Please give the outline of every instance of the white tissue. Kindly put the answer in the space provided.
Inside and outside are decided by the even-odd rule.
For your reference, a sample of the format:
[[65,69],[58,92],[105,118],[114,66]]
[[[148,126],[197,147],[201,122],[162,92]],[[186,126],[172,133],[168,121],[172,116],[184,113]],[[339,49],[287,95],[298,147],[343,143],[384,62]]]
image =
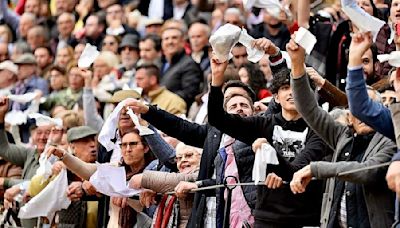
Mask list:
[[136,114],[135,115],[131,108],[127,108],[127,113],[130,117],[135,125],[135,126],[139,131],[139,135],[142,136],[146,135],[150,135],[154,134],[154,131],[145,126],[141,125],[139,121],[139,119]]
[[126,179],[126,173],[124,167],[117,167],[110,164],[101,164],[97,163],[97,171],[91,176],[89,182],[95,187],[97,191],[105,195],[115,197],[130,197],[141,192],[141,190],[137,190],[129,188]]
[[379,55],[377,56],[378,60],[382,63],[383,62],[388,61],[389,64],[394,67],[400,67],[400,51],[393,51],[389,54],[385,54]]
[[279,163],[276,153],[276,151],[271,145],[267,143],[263,143],[260,148],[256,151],[254,164],[252,174],[252,178],[255,182],[257,185],[260,181],[264,182],[266,178],[267,164],[271,164],[278,165]]
[[20,103],[27,103],[32,101],[38,94],[37,92],[31,92],[20,95],[16,95],[12,94],[8,95],[9,100]]
[[35,119],[37,127],[38,126],[45,126],[54,124],[55,125],[59,127],[63,127],[63,124],[62,119],[58,118],[53,118],[43,115],[39,113],[32,113],[27,115],[29,116],[27,117]]
[[6,113],[5,118],[5,123],[7,123],[11,125],[12,126],[16,126],[24,124],[26,124],[27,120],[27,114],[21,111],[17,111],[13,110],[11,111]]
[[252,48],[251,46],[253,41],[255,39],[248,34],[246,29],[242,29],[242,30],[239,37],[239,42],[243,44],[246,48],[246,49],[248,56],[248,60],[254,63],[255,63],[261,60],[261,59],[265,54],[266,53],[262,50],[256,48]]
[[296,34],[295,38],[295,42],[305,49],[305,50],[308,55],[312,52],[313,48],[317,41],[316,37],[310,32],[306,29],[302,27],[300,27]]
[[270,14],[276,18],[279,17],[280,12],[283,8],[281,2],[280,4],[279,0],[243,0],[243,4],[246,9],[250,9],[253,7],[265,9],[267,10],[269,14]]
[[87,43],[78,61],[78,67],[81,68],[88,68],[93,63],[100,53],[99,52],[96,47],[91,45],[88,43]]
[[343,11],[350,19],[354,24],[361,32],[365,32],[370,31],[373,36],[373,40],[375,43],[377,35],[380,30],[380,29],[385,23],[385,22],[374,17],[365,12],[362,8],[358,6],[355,0],[342,0],[341,2]]

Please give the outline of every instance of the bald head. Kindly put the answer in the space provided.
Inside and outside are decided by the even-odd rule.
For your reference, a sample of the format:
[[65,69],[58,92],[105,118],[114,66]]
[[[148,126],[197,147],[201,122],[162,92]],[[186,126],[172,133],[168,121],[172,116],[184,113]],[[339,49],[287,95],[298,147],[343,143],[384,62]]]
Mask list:
[[208,39],[210,35],[210,31],[211,31],[208,25],[200,23],[195,23],[190,26],[188,33],[191,47],[193,52],[200,52],[208,43]]
[[37,24],[37,18],[34,14],[30,13],[25,13],[20,17],[20,21],[18,29],[19,29],[19,34],[22,38],[26,38],[28,31]]

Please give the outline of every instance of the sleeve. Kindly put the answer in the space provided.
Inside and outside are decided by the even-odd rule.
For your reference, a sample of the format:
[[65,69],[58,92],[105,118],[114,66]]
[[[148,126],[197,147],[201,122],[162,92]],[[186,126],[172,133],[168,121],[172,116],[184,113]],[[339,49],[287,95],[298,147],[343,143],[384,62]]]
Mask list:
[[361,67],[354,69],[349,69],[348,72],[346,91],[349,101],[349,105],[350,111],[353,115],[363,122],[370,126],[378,132],[394,141],[395,139],[394,130],[390,113],[389,109],[382,104],[378,102],[376,102],[369,98],[366,87],[362,69]]
[[83,102],[83,106],[85,125],[86,125],[94,129],[99,132],[101,129],[103,125],[104,121],[97,111],[96,104],[94,96],[92,89],[90,89],[84,88],[82,98]]
[[321,179],[335,177],[345,181],[350,181],[355,183],[364,184],[374,184],[378,181],[384,180],[387,170],[387,166],[381,168],[371,169],[340,176],[336,176],[343,172],[354,170],[384,163],[390,161],[392,157],[396,150],[395,144],[388,139],[383,138],[384,142],[376,153],[369,157],[364,162],[350,161],[342,161],[333,163],[329,162],[311,162],[311,169],[312,173],[316,178]]
[[[390,110],[393,123],[395,136],[396,140],[397,147],[399,150],[400,146],[400,103],[392,103],[389,108]],[[396,154],[393,156],[392,161],[400,161],[400,151],[398,150]]]
[[291,78],[291,83],[296,107],[298,111],[311,128],[333,149],[335,149],[338,141],[342,134],[346,132],[347,127],[343,126],[338,123],[326,112],[320,107],[319,107],[312,91],[309,85],[308,79],[309,78],[305,75],[300,78],[296,79]]
[[163,193],[170,191],[173,191],[175,187],[179,184],[180,181],[194,181],[197,177],[197,173],[192,174],[174,173],[170,173],[155,171],[149,171],[147,170],[143,172],[142,181],[142,187],[145,188],[150,189],[156,192]]
[[223,95],[221,87],[215,87],[211,86],[208,105],[208,120],[211,125],[214,126],[222,132],[227,134],[236,139],[250,145],[258,138],[267,138],[265,127],[266,128],[270,121],[269,117],[255,116],[243,118],[238,115],[229,114],[224,111],[223,106]]
[[183,119],[151,105],[149,106],[149,110],[146,114],[142,114],[141,117],[160,130],[166,134],[170,136],[178,139],[186,144],[197,147],[202,148],[206,139],[208,131],[208,125],[201,125],[184,120]]
[[0,156],[4,158],[7,161],[18,166],[23,167],[29,153],[33,152],[35,151],[29,149],[22,146],[17,145],[8,143],[8,141],[4,127],[4,124],[0,124],[0,148],[2,148],[0,151]]
[[96,164],[88,163],[87,163],[72,155],[72,154],[67,153],[64,155],[63,162],[67,168],[80,177],[85,180],[89,180],[91,176],[92,175],[96,172],[97,168]]
[[8,8],[7,4],[7,0],[1,0],[0,7],[0,11],[3,15],[3,18],[6,23],[13,29],[11,30],[17,31],[19,26],[19,21],[20,19],[18,15],[14,12]]
[[201,70],[200,69],[198,65],[194,62],[187,62],[184,67],[183,65],[184,70],[182,73],[181,86],[182,90],[175,91],[173,92],[183,98],[186,102],[188,106],[190,105],[196,95],[199,94],[200,90],[200,85],[203,79]]
[[323,86],[318,92],[318,93],[324,100],[330,104],[330,106],[335,107],[339,106],[342,107],[346,107],[348,106],[348,102],[346,94],[327,80],[325,80],[325,82]]

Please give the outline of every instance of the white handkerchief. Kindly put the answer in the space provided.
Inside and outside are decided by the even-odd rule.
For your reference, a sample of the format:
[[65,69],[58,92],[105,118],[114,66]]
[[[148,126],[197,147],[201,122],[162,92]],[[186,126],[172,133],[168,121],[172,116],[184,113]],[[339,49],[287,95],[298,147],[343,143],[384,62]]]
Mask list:
[[37,93],[35,92],[30,92],[20,95],[16,95],[12,94],[8,95],[9,100],[20,103],[27,103],[32,101],[37,95]]
[[141,190],[136,190],[129,188],[126,179],[126,173],[124,167],[117,167],[110,164],[101,164],[97,163],[97,171],[91,176],[89,181],[95,187],[97,191],[103,194],[108,196],[119,197],[130,197],[141,192]]
[[16,126],[24,124],[26,124],[27,120],[27,114],[21,111],[17,111],[13,110],[11,111],[6,113],[5,118],[5,123],[7,123],[11,125],[12,126]]
[[300,27],[296,34],[295,41],[298,44],[305,49],[305,50],[308,55],[312,52],[313,48],[317,41],[315,36],[310,32],[306,29],[302,27]]
[[246,9],[250,9],[253,7],[262,8],[267,10],[272,16],[277,17],[278,17],[281,10],[283,8],[281,2],[280,4],[279,0],[243,0],[243,4]]
[[267,168],[267,164],[271,164],[278,165],[279,163],[276,153],[276,151],[271,145],[267,143],[263,143],[260,149],[258,149],[256,153],[255,158],[252,174],[252,179],[256,182],[254,183],[258,183],[261,181],[265,181]]
[[383,62],[388,61],[389,64],[394,67],[400,67],[400,51],[393,51],[389,54],[385,54],[379,55],[377,56],[378,60],[382,63]]
[[231,50],[237,42],[238,42],[241,31],[241,29],[237,26],[230,24],[226,24],[222,26],[210,37],[209,41],[216,56],[220,61],[224,62],[231,58]]
[[139,131],[139,135],[142,136],[146,135],[150,135],[154,134],[154,131],[145,126],[141,125],[139,121],[139,119],[136,114],[135,115],[131,108],[127,108],[127,113],[130,117],[135,125],[135,126]]
[[58,118],[53,118],[43,115],[39,113],[32,113],[27,115],[29,116],[27,117],[34,119],[35,119],[37,127],[38,126],[45,126],[53,124],[59,127],[63,127],[63,124],[62,119]]
[[53,180],[37,195],[31,199],[28,203],[21,207],[18,216],[19,218],[24,219],[40,217],[47,217],[51,222],[56,212],[62,209],[67,209],[71,202],[68,198],[66,193],[68,188],[68,184],[67,173],[66,169],[62,169],[59,175]]
[[373,36],[373,40],[375,43],[377,35],[380,29],[385,23],[385,22],[374,17],[365,12],[362,8],[358,6],[355,0],[343,0],[341,1],[342,7],[342,9],[345,13],[361,32],[365,32],[370,31]]
[[99,52],[96,47],[91,45],[92,44],[87,43],[78,61],[78,67],[81,68],[88,68],[93,63],[100,53]]
[[248,34],[246,29],[242,29],[242,30],[239,37],[239,42],[243,44],[246,48],[246,49],[248,56],[248,60],[254,63],[256,63],[261,60],[265,53],[264,51],[256,48],[252,48],[251,45],[254,40],[255,39]]

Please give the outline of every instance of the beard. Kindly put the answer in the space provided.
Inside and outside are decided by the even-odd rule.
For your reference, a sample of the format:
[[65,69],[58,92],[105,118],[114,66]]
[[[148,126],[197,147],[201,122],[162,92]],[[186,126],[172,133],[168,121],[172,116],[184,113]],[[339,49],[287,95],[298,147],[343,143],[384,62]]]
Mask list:
[[282,26],[282,22],[280,22],[276,24],[268,24],[271,28],[275,28],[276,29],[281,27]]

